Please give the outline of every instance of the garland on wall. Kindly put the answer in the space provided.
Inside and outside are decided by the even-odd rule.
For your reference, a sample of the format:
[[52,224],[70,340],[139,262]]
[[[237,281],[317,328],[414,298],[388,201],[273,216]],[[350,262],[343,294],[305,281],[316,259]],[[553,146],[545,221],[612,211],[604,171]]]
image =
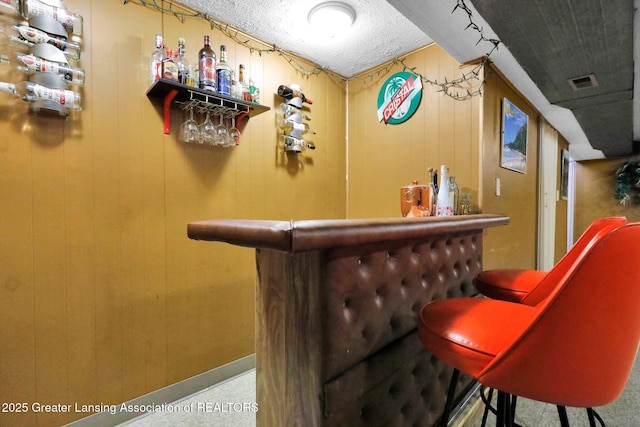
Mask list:
[[622,205],[626,205],[627,201],[631,200],[634,204],[640,204],[640,160],[629,160],[620,166],[615,173],[616,177],[615,197]]
[[345,78],[324,67],[318,65],[308,68],[304,66],[297,56],[275,45],[271,45],[217,20],[206,13],[201,13],[168,0],[123,0],[124,4],[131,3],[154,9],[162,13],[174,16],[182,23],[187,19],[202,19],[209,22],[212,30],[216,29],[232,40],[248,49],[252,53],[257,52],[261,57],[263,53],[277,53],[299,72],[307,77],[325,72],[335,78],[345,82],[359,80],[364,82],[373,80],[387,74],[398,64],[402,66],[404,71],[409,71],[419,76],[424,83],[438,88],[438,91],[455,100],[465,100],[481,94],[484,81],[481,77],[484,66],[490,61],[490,56],[499,48],[500,40],[486,37],[482,28],[473,21],[472,11],[463,0],[457,0],[452,14],[459,10],[463,11],[467,15],[469,22],[465,30],[470,29],[478,33],[479,37],[477,44],[488,43],[491,47],[484,57],[470,70],[461,74],[458,78],[450,80],[445,77],[444,81],[428,78],[415,71],[417,67],[411,67],[405,63],[406,56],[396,58],[375,72],[369,74]]

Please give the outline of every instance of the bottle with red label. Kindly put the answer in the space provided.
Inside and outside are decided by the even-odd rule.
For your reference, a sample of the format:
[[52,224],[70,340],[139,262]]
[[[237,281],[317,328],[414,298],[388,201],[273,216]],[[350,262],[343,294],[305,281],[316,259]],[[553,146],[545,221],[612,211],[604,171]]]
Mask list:
[[30,19],[37,16],[47,16],[55,20],[64,26],[67,31],[77,36],[81,36],[83,31],[83,20],[82,16],[67,10],[66,8],[54,6],[38,0],[21,0],[22,6],[21,11],[25,19]]
[[210,37],[206,34],[204,37],[204,46],[200,50],[198,54],[199,88],[202,89],[217,92],[216,65],[216,57],[214,52],[210,46]]
[[149,64],[150,76],[150,84],[152,84],[161,78],[162,78],[162,63],[165,57],[165,51],[161,34],[156,34],[155,38],[155,42],[156,46],[151,56]]
[[53,102],[65,108],[78,111],[82,109],[81,96],[78,92],[59,88],[50,88],[34,82],[26,81],[14,84],[12,83],[0,82],[0,91],[8,93],[18,97],[27,102],[35,102],[40,100]]
[[79,60],[81,49],[80,44],[75,42],[70,41],[63,37],[50,34],[35,28],[24,25],[18,25],[6,26],[0,25],[0,34],[4,34],[11,42],[31,47],[37,44],[49,44],[61,50],[68,59]]
[[166,56],[163,60],[162,65],[162,77],[169,80],[178,81],[178,67],[174,59],[174,54],[173,50],[169,49],[168,48]]
[[[20,71],[29,75],[33,75],[37,72],[50,72],[59,76],[67,83],[73,84],[77,86],[84,86],[85,76],[84,70],[67,64],[47,60],[32,54],[25,54],[20,52],[16,52],[17,64],[18,62],[17,69]],[[0,57],[6,58],[6,56],[0,55]]]

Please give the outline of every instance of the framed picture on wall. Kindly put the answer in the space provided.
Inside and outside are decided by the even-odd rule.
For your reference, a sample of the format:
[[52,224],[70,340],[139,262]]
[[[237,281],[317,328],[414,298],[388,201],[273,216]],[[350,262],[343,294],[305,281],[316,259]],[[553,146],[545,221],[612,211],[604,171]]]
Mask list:
[[526,173],[528,132],[528,116],[522,112],[519,108],[505,97],[503,100],[502,111],[501,151],[501,167],[521,173]]
[[569,160],[570,162],[569,154],[567,150],[563,149],[561,156],[561,173],[560,192],[560,196],[562,200],[568,200],[568,194]]

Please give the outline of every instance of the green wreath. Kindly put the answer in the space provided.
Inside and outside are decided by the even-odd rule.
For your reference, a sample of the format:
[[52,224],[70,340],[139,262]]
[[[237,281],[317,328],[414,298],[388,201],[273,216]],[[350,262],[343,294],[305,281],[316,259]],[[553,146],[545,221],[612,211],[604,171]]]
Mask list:
[[615,199],[619,201],[621,204],[626,205],[627,201],[632,200],[632,202],[637,204],[640,203],[640,160],[638,161],[627,161],[618,168],[616,172],[616,180]]

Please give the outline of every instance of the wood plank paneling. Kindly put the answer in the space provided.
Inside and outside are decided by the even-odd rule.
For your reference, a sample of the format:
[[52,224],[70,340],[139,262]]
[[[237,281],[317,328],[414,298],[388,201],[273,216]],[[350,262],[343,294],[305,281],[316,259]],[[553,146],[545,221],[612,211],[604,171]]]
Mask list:
[[[64,0],[69,9],[84,16],[83,53],[79,64],[86,72],[82,112],[68,119],[28,113],[28,105],[7,95],[0,98],[0,207],[5,213],[0,224],[0,318],[5,326],[0,332],[0,400],[63,404],[119,403],[211,369],[254,352],[255,277],[253,250],[192,242],[186,237],[186,223],[198,219],[229,217],[262,218],[345,217],[345,100],[343,88],[325,74],[306,76],[277,53],[253,53],[201,19],[187,19],[184,23],[167,14],[130,2],[94,0]],[[243,123],[242,145],[227,149],[181,144],[176,133],[185,116],[178,108],[172,110],[171,135],[163,135],[161,102],[148,99],[148,62],[156,33],[162,33],[168,47],[176,47],[178,37],[186,37],[188,58],[194,65],[205,34],[210,34],[215,52],[224,43],[233,68],[242,62],[261,89],[261,102],[272,110]],[[316,101],[310,112],[313,126],[322,130],[313,138],[319,149],[296,156],[282,156],[278,150],[274,108],[283,100],[274,94],[278,84],[299,83]],[[88,414],[33,414],[0,414],[0,426],[60,425]],[[7,66],[0,67],[0,81],[20,81],[26,77]]]
[[[492,249],[485,251],[484,260],[485,268],[524,268],[533,269],[536,265],[538,172],[538,114],[522,95],[515,91],[507,81],[490,69],[485,71],[487,75],[483,100],[483,116],[482,185],[483,196],[481,200],[483,213],[500,212],[510,217],[510,223],[505,227],[488,231],[485,237],[485,246]],[[502,101],[504,97],[515,103],[529,118],[527,156],[527,168],[524,174],[505,169],[500,167],[500,158]],[[496,178],[501,179],[501,196],[496,196]]]
[[[381,86],[391,74],[403,70],[399,64],[387,74],[363,82],[355,80],[349,84],[349,217],[390,217],[400,215],[400,188],[416,180],[424,183],[428,180],[427,170],[430,166],[439,171],[441,163],[447,165],[461,188],[476,189],[478,184],[478,169],[471,166],[479,163],[480,138],[478,117],[479,113],[478,100],[456,101],[438,92],[438,86],[424,85],[421,104],[413,116],[407,121],[398,125],[386,125],[382,122],[377,122],[377,97]],[[406,66],[415,66],[417,72],[432,80],[444,81],[445,77],[450,80],[461,75],[459,64],[437,46],[433,45],[410,54],[405,60]]]

